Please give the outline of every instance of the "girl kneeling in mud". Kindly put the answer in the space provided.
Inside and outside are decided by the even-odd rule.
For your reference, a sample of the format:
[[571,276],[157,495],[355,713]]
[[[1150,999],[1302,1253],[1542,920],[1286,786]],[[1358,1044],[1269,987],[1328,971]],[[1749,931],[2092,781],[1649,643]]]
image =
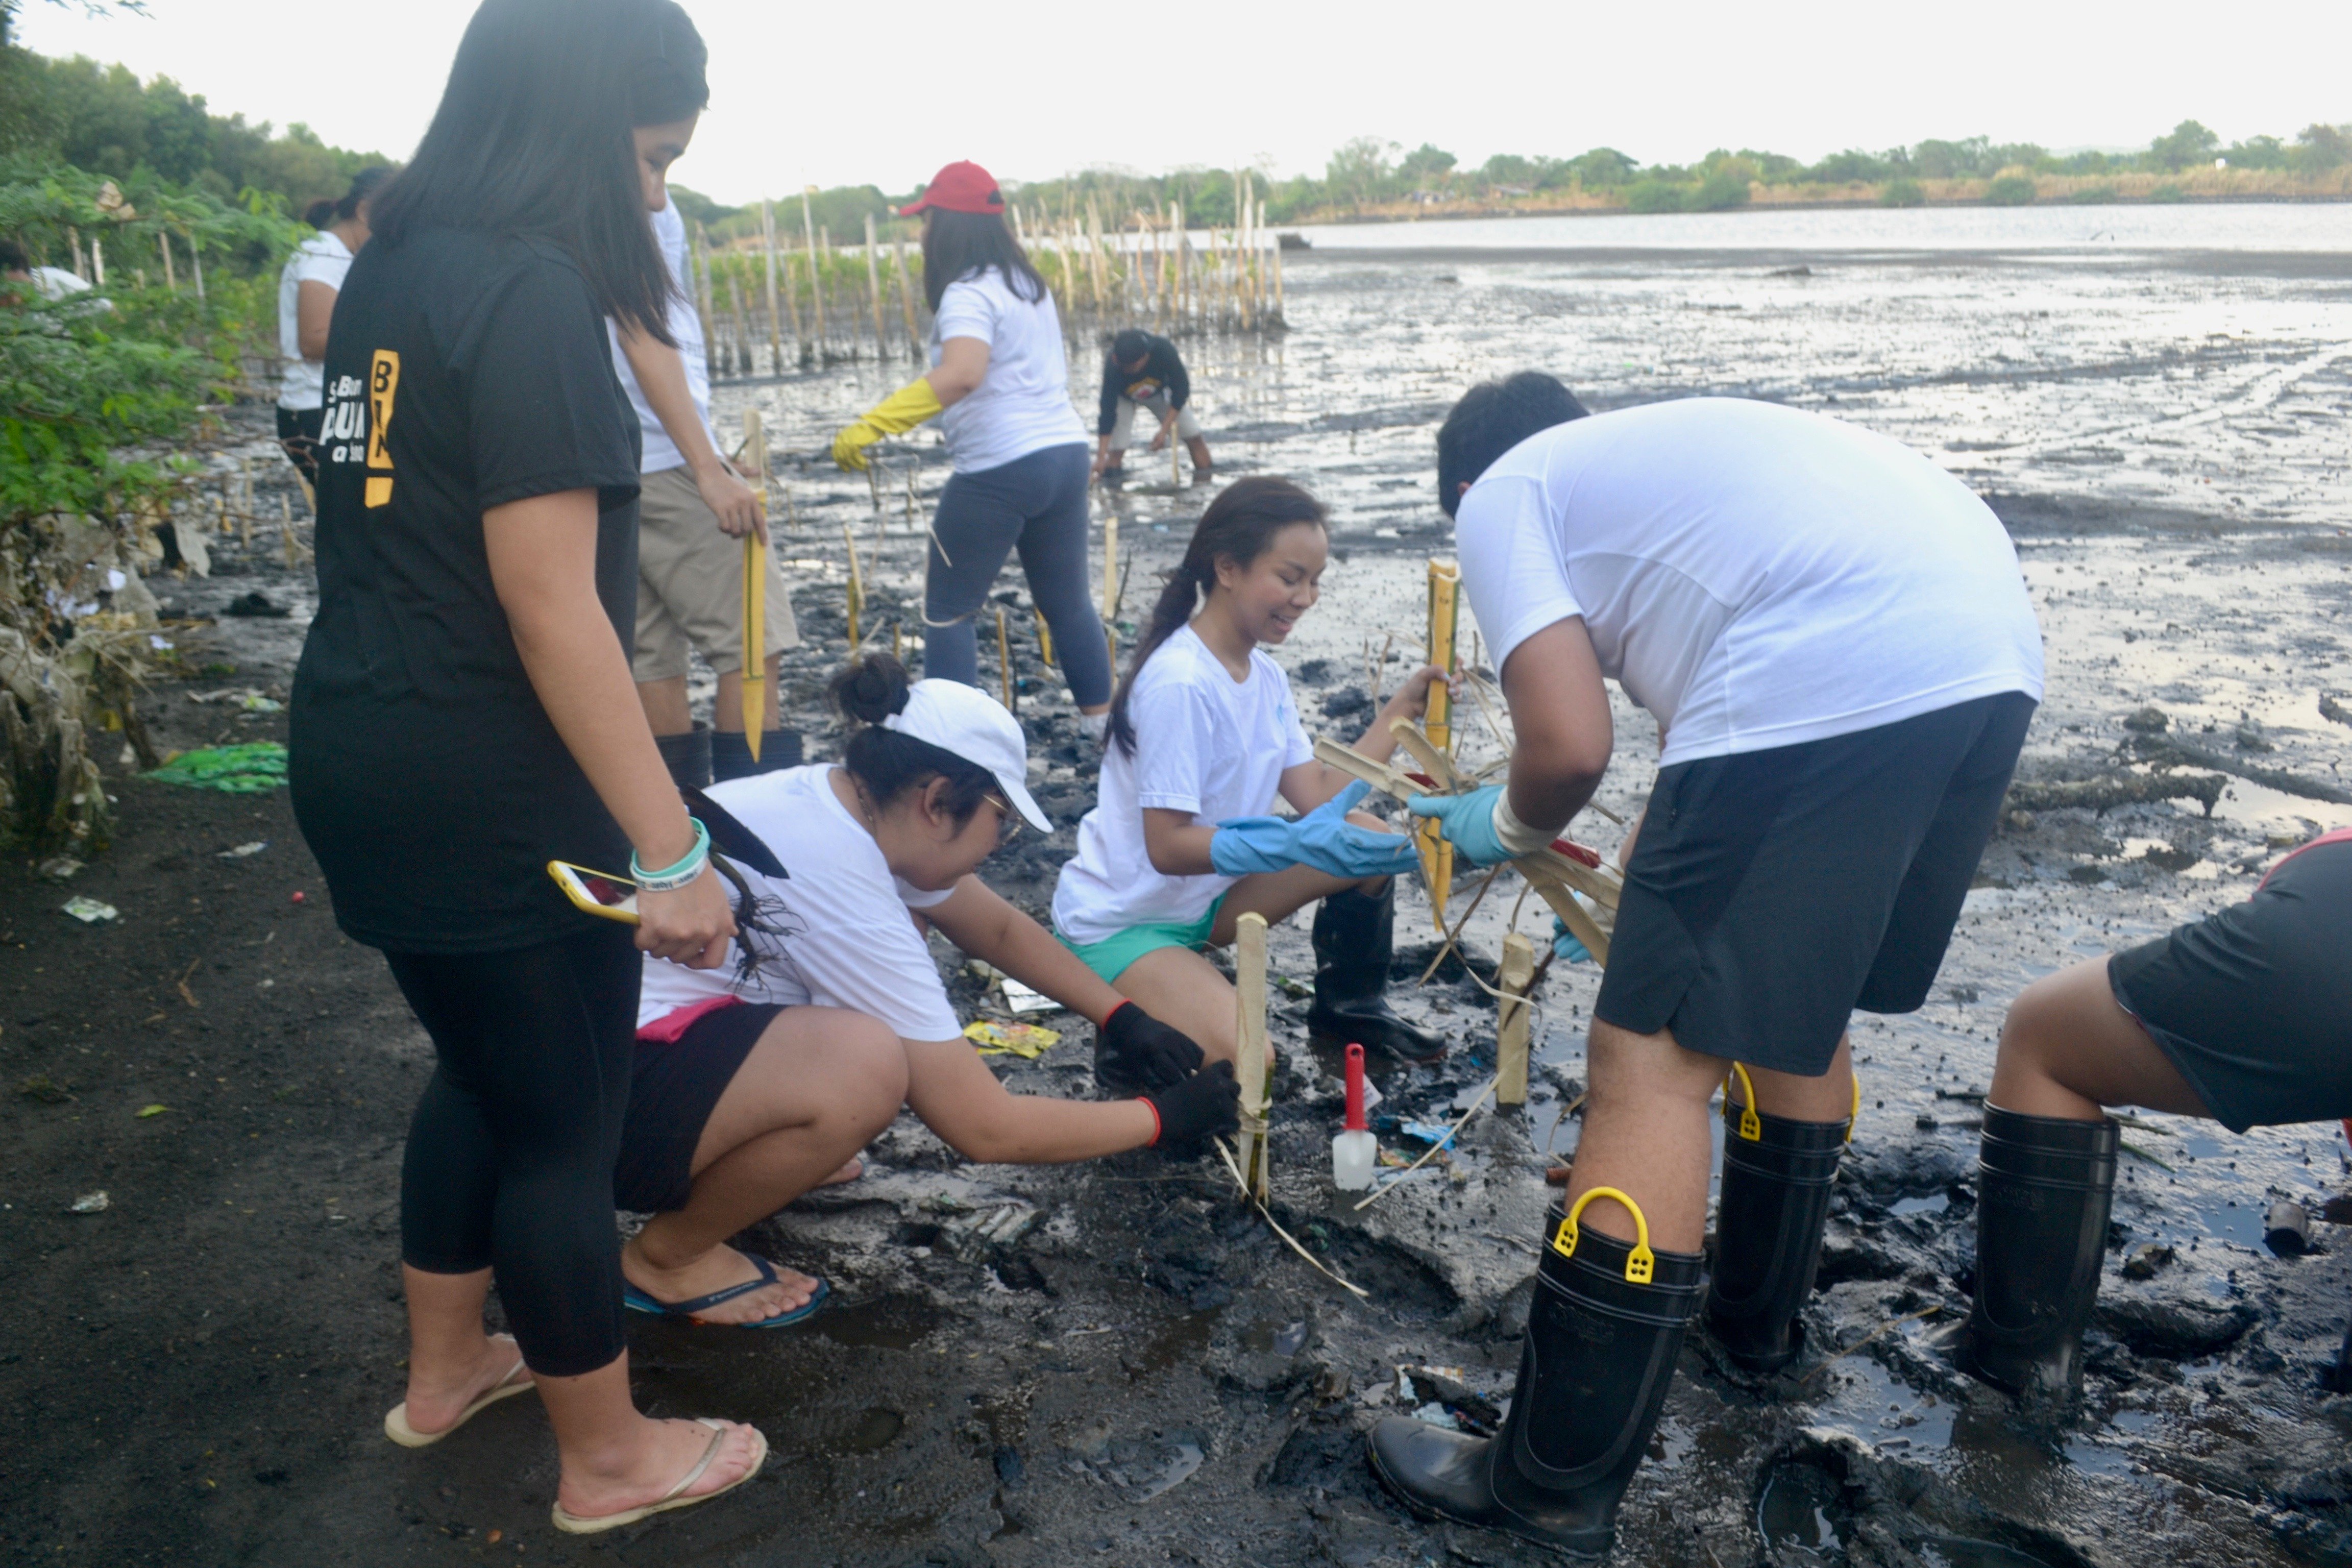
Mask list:
[[[1052,911],[1057,932],[1094,973],[1199,1041],[1212,1060],[1231,1060],[1236,1052],[1234,991],[1200,949],[1231,942],[1244,911],[1275,921],[1319,899],[1312,936],[1317,969],[1309,1036],[1332,1046],[1353,1042],[1399,1059],[1433,1060],[1445,1044],[1398,1016],[1384,1001],[1392,943],[1393,876],[1416,863],[1411,839],[1351,809],[1366,787],[1314,760],[1284,671],[1259,645],[1280,644],[1316,601],[1328,552],[1325,509],[1291,480],[1265,475],[1231,484],[1207,507],[1113,698],[1097,807],[1081,822],[1076,857],[1062,868]],[[1380,711],[1357,746],[1370,757],[1391,755],[1391,721],[1422,715],[1437,667],[1414,673]],[[1107,1089],[1150,1088],[1122,1058],[1097,1052],[1097,1078]],[[1278,797],[1301,814],[1293,819],[1268,816]]]
[[[621,1207],[658,1213],[623,1252],[630,1308],[709,1322],[774,1328],[813,1313],[828,1292],[823,1282],[732,1250],[726,1239],[823,1182],[893,1120],[903,1103],[965,1158],[984,1163],[1063,1163],[1156,1144],[1175,1148],[1236,1128],[1238,1090],[1228,1061],[1202,1071],[1201,1048],[1125,998],[972,873],[1024,825],[1051,830],[1025,787],[1025,741],[1015,719],[976,688],[941,679],[911,683],[897,659],[876,654],[851,664],[833,680],[832,696],[854,728],[842,762],[755,775],[715,785],[709,796],[780,856],[788,875],[779,879],[742,867],[751,900],[730,968],[690,972],[657,963],[645,966],[631,1101],[614,1188]],[[1009,1094],[962,1034],[922,931],[934,926],[960,948],[1096,1022],[1103,1045],[1155,1086],[1143,1097],[1108,1103]]]

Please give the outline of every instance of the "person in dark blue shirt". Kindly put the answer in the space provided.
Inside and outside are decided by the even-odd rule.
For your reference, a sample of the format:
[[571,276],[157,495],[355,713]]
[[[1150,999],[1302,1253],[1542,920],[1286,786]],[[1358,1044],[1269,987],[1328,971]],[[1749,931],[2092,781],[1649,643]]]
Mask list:
[[1172,342],[1138,329],[1128,329],[1118,333],[1105,357],[1094,471],[1097,476],[1121,473],[1139,407],[1151,411],[1160,425],[1148,448],[1154,453],[1165,448],[1171,434],[1183,440],[1192,460],[1194,483],[1207,481],[1213,468],[1210,451],[1190,407],[1191,386],[1188,374]]

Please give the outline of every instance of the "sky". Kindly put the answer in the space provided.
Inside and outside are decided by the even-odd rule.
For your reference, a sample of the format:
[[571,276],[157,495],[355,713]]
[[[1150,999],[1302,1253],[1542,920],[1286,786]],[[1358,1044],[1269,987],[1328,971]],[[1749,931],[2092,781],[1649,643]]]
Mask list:
[[[1832,151],[1979,135],[2056,148],[2136,148],[2189,117],[2232,139],[2352,121],[2352,2],[2273,0],[2252,14],[2160,0],[2127,7],[2082,0],[1994,0],[1936,6],[1797,0],[1783,5],[1499,0],[1459,7],[1384,0],[1192,0],[1181,6],[986,3],[826,5],[754,0],[684,0],[712,47],[710,110],[677,180],[730,203],[820,184],[912,189],[945,161],[971,157],[1008,182],[1045,178],[1083,167],[1254,166],[1281,174],[1320,172],[1330,149],[1357,135],[1441,146],[1472,166],[1496,152],[1570,155],[1605,143],[1645,162],[1693,162],[1716,146],[1755,147],[1811,160]],[[404,156],[430,118],[471,0],[147,0],[147,15],[88,17],[78,5],[26,0],[19,37],[47,55],[82,54],[173,77],[216,112],[310,126],[331,143]]]

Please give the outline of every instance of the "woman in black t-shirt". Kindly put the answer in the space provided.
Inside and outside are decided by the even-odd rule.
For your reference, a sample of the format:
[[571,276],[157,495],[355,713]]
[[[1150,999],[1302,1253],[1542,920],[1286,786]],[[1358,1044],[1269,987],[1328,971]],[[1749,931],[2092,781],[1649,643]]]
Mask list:
[[[349,935],[381,949],[439,1058],[409,1131],[402,1184],[403,1253],[413,1341],[406,1400],[385,1419],[388,1436],[412,1447],[437,1440],[491,1401],[537,1387],[562,1450],[557,1527],[591,1531],[718,1495],[757,1472],[767,1445],[748,1425],[646,1419],[630,1396],[611,1187],[629,1088],[639,952],[705,967],[721,962],[734,927],[700,827],[684,811],[636,701],[625,650],[634,616],[637,431],[606,349],[606,316],[663,339],[669,279],[644,218],[648,195],[707,99],[702,40],[671,0],[486,0],[467,29],[442,101],[413,162],[373,199],[373,239],[347,276],[326,351],[318,549],[320,600],[293,687],[291,769],[295,809]],[[625,858],[642,888],[637,932],[572,910],[544,869],[555,858],[617,869]],[[514,1340],[487,1336],[481,1309],[494,1273]]]

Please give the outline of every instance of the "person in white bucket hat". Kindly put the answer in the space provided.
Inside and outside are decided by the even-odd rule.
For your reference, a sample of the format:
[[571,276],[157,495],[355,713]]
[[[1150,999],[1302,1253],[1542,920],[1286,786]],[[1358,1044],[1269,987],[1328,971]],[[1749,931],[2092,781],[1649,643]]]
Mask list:
[[[740,867],[747,889],[730,963],[701,972],[651,963],[644,974],[631,1100],[614,1184],[619,1206],[655,1215],[623,1253],[631,1308],[709,1323],[775,1328],[817,1311],[829,1292],[824,1282],[731,1249],[726,1239],[822,1183],[855,1175],[854,1157],[906,1106],[965,1158],[986,1163],[1064,1163],[1151,1145],[1180,1154],[1237,1127],[1238,1089],[1229,1062],[1202,1070],[1200,1047],[1123,997],[1045,929],[985,886],[973,872],[987,856],[1024,829],[1053,830],[1027,789],[1025,741],[1014,717],[977,688],[941,679],[912,682],[896,658],[869,654],[835,676],[832,694],[852,730],[841,760],[718,784],[708,796],[774,853],[783,878]],[[1133,1099],[1087,1102],[1008,1093],[963,1033],[926,941],[926,930],[1097,1024],[1103,1049],[1145,1063],[1162,1088]]]

